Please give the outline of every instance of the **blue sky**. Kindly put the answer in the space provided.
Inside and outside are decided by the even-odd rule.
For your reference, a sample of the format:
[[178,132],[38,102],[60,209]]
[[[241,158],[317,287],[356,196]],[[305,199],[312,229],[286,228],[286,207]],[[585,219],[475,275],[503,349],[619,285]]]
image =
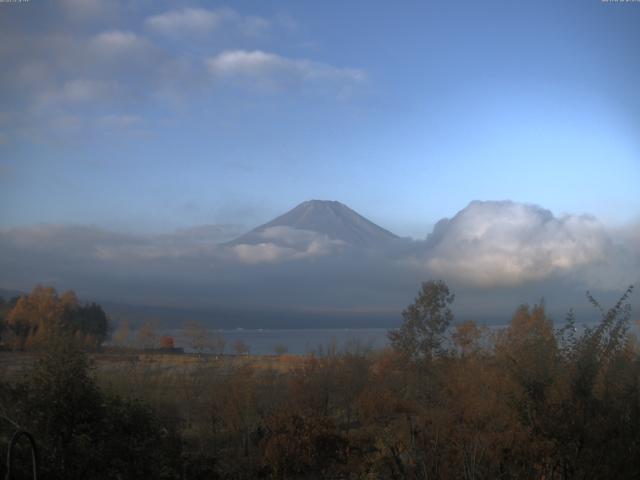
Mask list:
[[[457,306],[467,314],[506,319],[518,303],[546,299],[559,315],[583,304],[587,288],[610,302],[631,283],[640,284],[640,3],[600,1],[317,2],[208,2],[89,0],[33,1],[0,5],[0,288],[27,290],[37,283],[75,289],[82,298],[164,306],[270,308],[371,313],[395,319],[424,279],[445,279],[458,294]],[[321,231],[301,231],[288,227],[265,231],[260,244],[228,245],[223,243],[309,199],[336,199],[395,234],[414,237],[373,250],[360,250]],[[438,221],[438,232],[424,240]]]
[[157,233],[203,224],[237,224],[252,228],[310,198],[338,199],[377,223],[401,235],[424,237],[441,217],[451,217],[473,200],[510,200],[541,205],[555,213],[592,214],[612,226],[637,221],[640,203],[640,3],[605,3],[598,0],[567,2],[307,2],[122,2],[63,0],[58,2],[0,3],[0,228],[38,224],[91,225],[122,231]]

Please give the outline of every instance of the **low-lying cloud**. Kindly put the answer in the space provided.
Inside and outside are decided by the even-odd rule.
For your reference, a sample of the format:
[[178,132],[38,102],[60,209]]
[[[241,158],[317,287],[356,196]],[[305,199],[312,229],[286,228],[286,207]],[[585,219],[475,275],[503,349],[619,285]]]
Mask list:
[[509,303],[509,309],[521,301],[538,301],[540,296],[576,299],[588,288],[598,292],[619,292],[632,283],[640,284],[640,247],[638,226],[610,229],[591,216],[563,215],[558,217],[540,207],[512,202],[473,202],[450,219],[441,219],[426,240],[405,239],[374,249],[358,248],[319,232],[282,226],[264,229],[253,244],[229,242],[244,232],[240,227],[231,225],[207,225],[160,235],[139,235],[113,232],[95,227],[48,225],[0,230],[0,287],[26,290],[38,282],[51,283],[60,288],[74,288],[86,296],[124,301],[179,305],[291,306],[321,308],[400,308],[408,303],[421,281],[432,278],[445,279],[466,299],[483,298],[485,303],[467,307],[472,312],[491,311],[492,306]]
[[312,231],[297,229],[285,226],[276,226],[265,229],[257,234],[264,240],[258,243],[233,245],[228,247],[240,262],[252,264],[263,263],[272,263],[326,256],[338,252],[347,245],[342,241],[330,238],[328,235]]

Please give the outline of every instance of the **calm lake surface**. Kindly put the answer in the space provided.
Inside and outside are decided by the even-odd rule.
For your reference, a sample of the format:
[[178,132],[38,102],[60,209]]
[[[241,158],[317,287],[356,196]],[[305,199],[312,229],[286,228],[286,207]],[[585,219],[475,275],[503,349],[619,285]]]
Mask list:
[[[256,355],[271,355],[276,353],[276,346],[283,346],[289,354],[306,354],[334,347],[339,351],[356,346],[360,348],[380,349],[388,345],[387,328],[364,328],[360,329],[241,329],[209,330],[209,335],[221,334],[225,341],[225,354],[235,354],[234,346],[239,340],[249,347],[249,354]],[[188,352],[193,351],[189,347],[190,341],[184,336],[184,332],[179,329],[174,329],[163,332],[175,338],[176,346],[183,347]],[[597,322],[577,323],[578,333],[587,326],[595,327]],[[630,332],[640,336],[640,331],[636,325],[631,324]],[[507,327],[503,325],[486,325],[490,330]],[[555,328],[561,328],[564,324],[556,324]]]

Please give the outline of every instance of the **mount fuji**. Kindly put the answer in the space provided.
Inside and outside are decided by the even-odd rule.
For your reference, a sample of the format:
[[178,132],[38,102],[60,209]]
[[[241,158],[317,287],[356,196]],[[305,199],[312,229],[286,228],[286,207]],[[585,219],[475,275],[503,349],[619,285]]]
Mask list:
[[380,247],[401,238],[372,222],[338,201],[310,200],[302,203],[286,213],[256,228],[228,243],[231,246],[244,244],[251,245],[256,245],[268,242],[278,243],[275,233],[303,231],[323,235],[334,241],[340,242],[350,246],[366,248],[373,248]]

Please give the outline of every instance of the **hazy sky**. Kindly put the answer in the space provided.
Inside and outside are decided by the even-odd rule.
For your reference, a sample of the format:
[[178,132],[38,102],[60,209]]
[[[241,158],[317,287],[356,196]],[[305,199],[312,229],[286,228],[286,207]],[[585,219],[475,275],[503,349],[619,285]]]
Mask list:
[[89,224],[125,232],[159,233],[199,224],[234,224],[253,227],[309,198],[337,199],[397,234],[424,237],[439,218],[452,216],[473,200],[510,200],[541,205],[556,213],[593,214],[609,225],[636,221],[640,212],[640,3],[605,3],[598,0],[563,1],[351,2],[191,2],[79,0],[0,4],[0,228],[39,224]]
[[[445,279],[457,293],[456,307],[467,317],[506,320],[517,304],[546,298],[556,315],[584,305],[587,288],[609,303],[631,283],[640,284],[640,2],[567,1],[347,2],[308,1],[208,2],[85,0],[33,1],[0,5],[0,288],[28,290],[37,283],[75,289],[82,298],[162,306],[195,307],[222,312],[225,308],[284,309],[327,317],[329,311],[395,320],[425,279]],[[309,199],[337,199],[384,228],[408,239],[370,250],[356,248],[317,229],[302,230],[287,226],[265,230],[257,244],[219,245]],[[631,302],[640,310],[637,293]]]

